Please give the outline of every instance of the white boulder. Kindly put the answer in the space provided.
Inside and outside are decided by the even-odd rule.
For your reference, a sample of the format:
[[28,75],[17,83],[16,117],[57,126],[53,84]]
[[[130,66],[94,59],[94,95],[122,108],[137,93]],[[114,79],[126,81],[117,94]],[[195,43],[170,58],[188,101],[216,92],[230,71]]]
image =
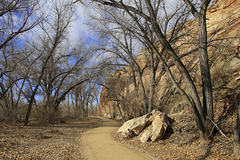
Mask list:
[[151,126],[150,126],[143,131],[139,138],[139,140],[143,143],[145,143],[150,140],[151,141],[156,141],[160,139],[165,135],[167,128],[170,124],[170,123],[166,114],[158,111],[154,111],[156,112],[152,112],[152,116],[149,118],[152,122]]
[[153,113],[149,113],[149,114],[129,120],[126,122],[119,128],[118,133],[122,133],[122,136],[125,138],[130,138],[134,136],[139,135],[144,128],[148,125],[150,121],[149,122],[149,118],[152,114]]

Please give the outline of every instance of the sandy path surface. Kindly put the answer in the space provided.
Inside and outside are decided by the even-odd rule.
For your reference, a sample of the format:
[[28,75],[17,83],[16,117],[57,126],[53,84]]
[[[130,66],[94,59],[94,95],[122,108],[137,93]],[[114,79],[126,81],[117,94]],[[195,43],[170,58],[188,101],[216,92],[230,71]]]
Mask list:
[[126,145],[113,140],[111,134],[115,129],[121,125],[117,122],[106,118],[102,118],[103,124],[99,127],[91,130],[84,133],[81,139],[82,146],[84,150],[84,157],[85,157],[89,160],[154,160],[149,156],[141,152],[134,149],[133,149]]

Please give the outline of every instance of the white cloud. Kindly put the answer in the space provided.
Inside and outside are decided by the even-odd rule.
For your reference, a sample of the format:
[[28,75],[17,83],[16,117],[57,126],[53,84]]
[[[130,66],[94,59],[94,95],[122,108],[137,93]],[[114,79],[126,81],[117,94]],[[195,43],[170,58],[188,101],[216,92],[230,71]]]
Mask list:
[[75,16],[75,20],[73,21],[69,30],[69,34],[71,45],[73,45],[73,46],[77,43],[83,38],[90,38],[95,39],[93,34],[91,33],[90,32],[87,24],[86,24],[88,20],[89,20],[87,16],[88,12],[92,12],[90,8],[85,6],[78,2]]
[[78,4],[76,13],[75,18],[75,20],[73,21],[69,30],[69,35],[72,46],[73,45],[75,44],[82,38],[80,37],[87,33],[87,28],[84,24],[85,19],[84,18],[84,9],[80,4],[79,6]]
[[[79,3],[77,3],[75,7],[74,22],[73,20],[68,29],[68,33],[67,38],[68,38],[70,42],[70,46],[73,47],[79,43],[84,37],[90,39],[95,39],[92,34],[89,33],[88,27],[85,23],[87,20],[87,13],[88,11],[89,13],[90,7],[86,8],[86,7]],[[37,44],[39,40],[39,36],[41,36],[46,33],[42,30],[40,26],[36,26],[36,27],[29,31],[19,35],[19,38],[24,41],[32,41],[36,44]],[[35,21],[37,17],[41,15],[40,12],[42,13],[43,12],[46,14],[49,21],[50,22],[52,21],[54,17],[53,16],[54,14],[50,12],[53,12],[53,3],[50,1],[46,0],[42,0],[40,6],[41,4],[41,11],[37,11],[39,12],[35,14],[38,15],[33,17],[32,18],[30,23]],[[44,26],[47,26],[48,24],[45,23]],[[48,33],[51,34],[53,33]]]

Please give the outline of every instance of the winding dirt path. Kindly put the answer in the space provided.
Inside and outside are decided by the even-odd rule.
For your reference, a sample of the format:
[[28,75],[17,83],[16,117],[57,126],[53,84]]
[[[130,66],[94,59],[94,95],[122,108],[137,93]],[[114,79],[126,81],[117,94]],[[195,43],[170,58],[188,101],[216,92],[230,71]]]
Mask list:
[[154,159],[147,155],[142,152],[133,149],[126,145],[116,141],[112,138],[111,134],[115,129],[121,125],[117,122],[106,118],[100,117],[104,123],[99,127],[91,130],[84,133],[82,137],[81,136],[81,141],[84,153],[83,152],[84,156],[85,157],[89,160],[152,160]]

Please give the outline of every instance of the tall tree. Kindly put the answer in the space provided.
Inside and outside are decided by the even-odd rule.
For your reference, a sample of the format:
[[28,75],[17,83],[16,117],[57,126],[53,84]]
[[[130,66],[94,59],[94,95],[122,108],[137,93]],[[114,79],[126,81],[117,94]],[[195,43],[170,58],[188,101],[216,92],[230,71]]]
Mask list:
[[28,125],[30,115],[35,98],[43,77],[47,69],[49,62],[52,58],[53,56],[57,54],[57,50],[60,45],[63,41],[67,30],[72,20],[73,14],[73,10],[70,6],[65,3],[61,1],[52,0],[50,4],[52,5],[53,9],[52,13],[53,19],[48,18],[49,22],[47,23],[42,23],[40,26],[43,32],[42,36],[41,34],[40,44],[35,44],[33,45],[36,49],[41,58],[39,70],[36,75],[36,83],[30,97],[27,111],[24,123],[24,125]]
[[[213,121],[214,121],[213,102],[212,88],[210,71],[208,55],[207,47],[208,43],[207,32],[206,19],[206,15],[207,9],[211,0],[201,0],[201,2],[199,8],[199,12],[197,9],[193,4],[192,2],[188,0],[184,0],[192,14],[198,21],[199,37],[199,57],[201,73],[202,83],[203,103],[203,110],[205,115]],[[212,126],[211,124],[212,123],[207,120],[208,121],[209,129],[207,130],[210,130]]]
[[[162,45],[163,47],[171,58],[178,69],[183,76],[188,87],[189,94],[187,95],[189,104],[192,107],[196,122],[197,125],[199,130],[200,138],[203,142],[204,141],[209,138],[208,137],[208,132],[209,128],[206,127],[206,115],[201,103],[199,94],[198,93],[195,85],[186,67],[181,60],[177,52],[169,42],[163,32],[159,23],[158,15],[162,12],[159,9],[159,5],[161,2],[160,0],[152,1],[148,0],[142,1],[137,2],[138,1],[133,1],[126,3],[123,1],[117,1],[113,0],[109,1],[105,0],[94,0],[92,1],[97,2],[100,4],[109,6],[121,9],[126,11],[132,18],[141,28],[141,19],[145,19],[151,26],[152,30],[156,35],[159,41]],[[138,5],[141,4],[141,6]],[[145,6],[147,7],[142,7]],[[170,74],[169,75],[171,78]]]

